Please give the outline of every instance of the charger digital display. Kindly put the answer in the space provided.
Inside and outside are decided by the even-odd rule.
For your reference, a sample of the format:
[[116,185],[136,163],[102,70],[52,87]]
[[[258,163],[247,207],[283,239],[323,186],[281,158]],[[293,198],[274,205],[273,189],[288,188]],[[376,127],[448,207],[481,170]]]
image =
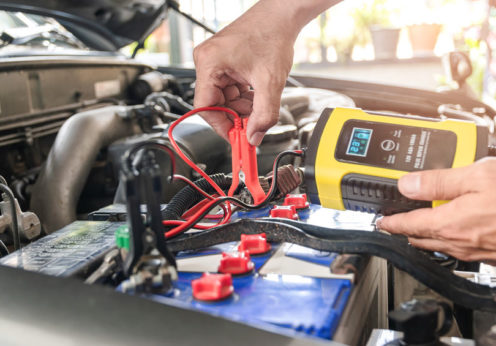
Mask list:
[[352,135],[351,135],[346,153],[348,155],[366,157],[370,141],[373,130],[371,129],[367,129],[354,127],[352,131]]

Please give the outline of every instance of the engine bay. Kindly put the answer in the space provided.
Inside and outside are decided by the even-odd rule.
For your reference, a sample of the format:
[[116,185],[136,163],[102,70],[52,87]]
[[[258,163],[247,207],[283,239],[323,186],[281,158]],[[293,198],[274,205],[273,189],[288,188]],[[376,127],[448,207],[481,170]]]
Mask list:
[[[298,75],[289,80],[282,96],[278,124],[269,130],[254,154],[257,177],[254,182],[246,158],[238,168],[232,164],[238,154],[193,109],[195,75],[193,69],[155,68],[115,57],[55,58],[46,60],[19,58],[0,63],[0,151],[4,160],[0,170],[3,200],[0,204],[0,264],[59,277],[72,277],[89,285],[103,285],[121,293],[143,296],[156,303],[219,316],[283,335],[311,340],[323,339],[352,344],[363,344],[373,328],[387,328],[388,288],[389,263],[412,276],[426,287],[464,307],[495,313],[492,287],[461,278],[455,271],[470,271],[470,265],[441,254],[420,252],[402,239],[376,232],[375,214],[328,209],[308,202],[305,183],[305,151],[324,108],[359,108],[398,116],[413,115],[439,120],[450,118],[474,122],[488,129],[490,146],[494,143],[494,111],[485,105],[458,93],[440,93]],[[265,199],[255,200],[254,185],[261,189]],[[242,169],[240,182],[232,171]]]

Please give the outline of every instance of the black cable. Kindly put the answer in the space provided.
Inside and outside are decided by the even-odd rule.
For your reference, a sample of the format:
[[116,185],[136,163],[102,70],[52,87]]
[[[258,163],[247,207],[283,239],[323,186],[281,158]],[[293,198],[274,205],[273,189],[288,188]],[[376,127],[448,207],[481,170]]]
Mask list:
[[17,214],[16,209],[15,198],[12,192],[8,186],[2,183],[0,183],[0,190],[8,197],[11,208],[12,216],[12,224],[14,243],[14,247],[16,250],[20,249],[20,236],[19,232]]
[[[237,198],[228,196],[220,197],[216,199],[210,206],[210,208],[206,210],[201,214],[193,220],[192,227],[203,219],[214,207],[218,205],[226,202],[230,202],[242,208],[252,210],[261,208],[265,206],[275,197],[277,184],[277,170],[281,160],[286,156],[292,155],[295,156],[303,156],[303,153],[300,153],[290,150],[279,153],[274,162],[273,169],[273,179],[271,187],[267,196],[261,203],[254,205],[247,204]],[[170,239],[180,234],[171,237],[167,237]]]

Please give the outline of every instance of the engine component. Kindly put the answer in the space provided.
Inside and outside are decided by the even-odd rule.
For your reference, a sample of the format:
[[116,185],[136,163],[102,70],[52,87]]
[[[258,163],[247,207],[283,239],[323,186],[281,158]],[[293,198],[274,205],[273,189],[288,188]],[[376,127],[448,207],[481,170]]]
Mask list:
[[147,73],[141,74],[135,81],[131,87],[131,95],[136,101],[140,103],[144,101],[150,94],[160,92],[164,90],[169,90],[174,93],[181,95],[182,91],[180,86],[177,82],[174,76],[168,74],[164,74],[157,71],[152,71]]
[[192,105],[186,102],[179,96],[172,94],[168,92],[156,92],[149,94],[146,98],[144,102],[145,105],[156,104],[160,106],[164,111],[169,112],[175,112],[182,115],[193,109]]
[[[329,90],[300,87],[296,88],[290,87],[286,87],[283,92],[281,99],[281,105],[279,113],[279,123],[267,131],[262,142],[258,148],[258,166],[260,174],[265,174],[271,171],[271,165],[278,153],[290,149],[302,148],[307,146],[306,138],[308,138],[323,109],[331,105],[334,107],[355,107],[353,100],[346,96]],[[301,134],[301,130],[304,126],[311,124],[312,127],[307,136]],[[292,163],[291,161],[282,162],[286,164]]]
[[101,265],[85,280],[85,283],[88,284],[102,283],[106,278],[115,273],[122,270],[122,257],[119,249],[113,249],[106,254]]
[[474,123],[447,119],[439,121],[417,117],[374,113],[366,113],[357,109],[325,109],[312,135],[305,166],[305,176],[307,191],[312,202],[330,208],[341,210],[347,209],[374,213],[389,214],[425,207],[436,206],[442,203],[438,201],[430,202],[410,200],[402,196],[397,187],[397,179],[407,172],[431,169],[458,167],[467,165],[488,154],[488,128]]
[[33,188],[31,203],[31,208],[40,218],[44,231],[50,233],[68,224],[76,219],[76,205],[94,161],[101,149],[118,139],[135,134],[137,130],[132,120],[126,117],[130,107],[118,106],[110,106],[76,114],[66,121],[59,132],[47,159]]
[[[174,131],[174,137],[183,152],[193,161],[199,164],[205,164],[205,171],[210,174],[220,172],[227,172],[231,169],[227,167],[229,157],[228,146],[224,140],[214,132],[214,130],[204,121],[200,118],[194,118],[185,120],[188,126],[179,126]],[[110,145],[108,151],[115,172],[119,172],[121,168],[121,157],[128,149],[144,141],[158,139],[169,142],[165,135],[151,134],[143,134],[118,140]],[[179,184],[173,184],[164,176],[160,182],[164,188],[162,201],[167,202],[180,191],[183,185]],[[186,177],[190,179],[195,179],[191,168],[176,156],[176,160],[175,173]],[[125,203],[124,187],[120,182],[114,199],[114,203]],[[160,166],[166,171],[171,169],[169,158],[157,156],[157,160]]]
[[[272,170],[272,163],[277,155],[284,150],[293,150],[300,147],[297,137],[297,127],[294,125],[277,125],[268,130],[261,144],[258,148],[257,159],[260,174],[266,174]],[[290,161],[285,161],[286,164],[293,163]]]
[[41,226],[40,221],[36,214],[30,211],[22,212],[17,199],[14,198],[15,210],[11,210],[11,203],[7,202],[4,194],[3,202],[0,202],[0,234],[4,233],[8,231],[14,236],[15,233],[13,229],[13,218],[17,218],[19,224],[18,228],[21,239],[29,241],[39,236],[41,232]]
[[[414,300],[407,302],[401,304],[400,308],[390,313],[389,317],[392,329],[400,331],[404,333],[403,338],[392,341],[386,344],[388,346],[406,346],[410,345],[441,346],[446,344],[439,342],[439,337],[447,333],[450,329],[453,323],[452,308],[445,302],[440,302],[431,299],[427,300]],[[444,312],[443,321],[440,328],[438,330],[439,320],[439,313],[440,309]]]

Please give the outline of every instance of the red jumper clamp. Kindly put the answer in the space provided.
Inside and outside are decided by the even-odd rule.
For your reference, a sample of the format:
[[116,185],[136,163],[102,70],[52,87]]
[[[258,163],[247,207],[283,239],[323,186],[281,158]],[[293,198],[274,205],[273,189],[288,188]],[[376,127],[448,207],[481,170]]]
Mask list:
[[257,164],[256,147],[252,145],[248,142],[246,131],[248,118],[241,119],[237,118],[234,121],[234,126],[228,131],[229,140],[232,147],[232,184],[227,195],[232,196],[239,184],[239,176],[241,169],[245,176],[245,183],[253,198],[255,204],[258,204],[265,200],[266,196],[259,182]]

